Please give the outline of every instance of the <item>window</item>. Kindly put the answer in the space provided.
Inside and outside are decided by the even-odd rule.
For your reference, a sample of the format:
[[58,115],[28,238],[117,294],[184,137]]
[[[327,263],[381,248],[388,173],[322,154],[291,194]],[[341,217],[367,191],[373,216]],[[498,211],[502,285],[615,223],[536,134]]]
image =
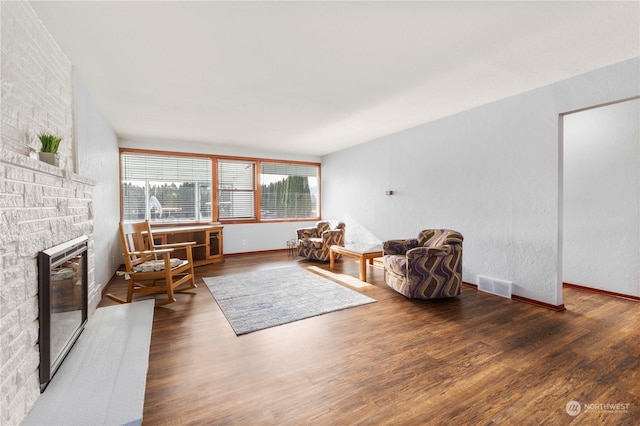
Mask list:
[[296,164],[281,162],[272,162],[262,161],[260,169],[261,211],[261,219],[292,219],[315,218],[319,217],[318,188],[318,181],[319,167],[315,165]]
[[316,220],[320,218],[320,164],[236,157],[121,149],[121,200],[122,220],[126,222],[148,220],[153,223],[194,222],[220,221],[230,223],[271,221]]
[[133,221],[148,220],[152,222],[179,222],[210,221],[212,217],[211,205],[211,193],[212,163],[210,158],[126,152],[122,152],[121,160],[122,207],[123,221]]
[[241,219],[256,219],[255,198],[255,175],[256,161],[250,161],[219,159],[218,164],[218,220]]

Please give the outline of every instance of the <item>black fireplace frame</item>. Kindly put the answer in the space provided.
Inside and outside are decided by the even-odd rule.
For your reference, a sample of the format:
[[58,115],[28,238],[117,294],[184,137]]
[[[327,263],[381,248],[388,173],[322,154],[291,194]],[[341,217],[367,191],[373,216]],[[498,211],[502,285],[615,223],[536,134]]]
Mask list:
[[[49,383],[83,330],[87,322],[88,316],[88,236],[81,236],[38,253],[39,313],[39,341],[40,363],[39,371],[40,381],[40,391],[43,392]],[[57,358],[52,360],[51,345],[52,298],[51,271],[68,260],[79,256],[80,256],[82,264],[81,288],[82,286],[81,319],[80,323],[68,340]]]

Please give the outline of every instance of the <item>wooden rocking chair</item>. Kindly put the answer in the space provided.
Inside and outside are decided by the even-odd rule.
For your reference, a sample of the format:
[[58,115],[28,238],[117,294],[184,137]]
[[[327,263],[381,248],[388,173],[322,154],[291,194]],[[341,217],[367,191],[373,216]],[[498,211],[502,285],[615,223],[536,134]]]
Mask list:
[[[196,288],[191,246],[196,242],[156,245],[155,246],[149,223],[147,221],[136,223],[120,223],[120,233],[126,269],[124,273],[128,286],[126,300],[117,297],[112,294],[105,295],[118,303],[132,303],[133,293],[163,292],[167,294],[167,299],[162,301],[156,301],[156,306],[164,305],[175,302],[174,292]],[[186,254],[186,260],[172,258],[171,254],[176,250],[184,250]]]

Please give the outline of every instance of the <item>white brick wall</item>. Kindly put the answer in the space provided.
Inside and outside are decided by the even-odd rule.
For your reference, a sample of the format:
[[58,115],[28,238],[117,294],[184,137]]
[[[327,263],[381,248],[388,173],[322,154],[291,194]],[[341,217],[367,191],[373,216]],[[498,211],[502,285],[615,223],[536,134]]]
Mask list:
[[36,158],[40,145],[37,134],[44,131],[56,134],[64,138],[59,148],[63,168],[67,164],[72,164],[73,102],[71,64],[57,46],[27,2],[2,2],[1,26],[2,54],[1,66],[2,80],[2,145],[4,149],[30,156]]
[[[37,253],[42,250],[82,235],[89,236],[89,306],[95,306],[101,295],[95,283],[92,195],[95,182],[73,173],[73,110],[72,67],[27,2],[0,2],[0,69],[1,73],[0,122],[0,334],[0,424],[13,425],[20,423],[39,397],[39,378]],[[59,168],[40,162],[37,157],[40,146],[37,134],[44,131],[54,133],[63,138],[60,148],[61,160]]]

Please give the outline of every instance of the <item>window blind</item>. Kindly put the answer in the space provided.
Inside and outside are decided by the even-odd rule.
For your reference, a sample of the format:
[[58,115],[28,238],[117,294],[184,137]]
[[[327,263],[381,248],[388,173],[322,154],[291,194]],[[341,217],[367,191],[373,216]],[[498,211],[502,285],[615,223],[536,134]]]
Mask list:
[[256,219],[255,198],[255,173],[256,163],[253,161],[218,159],[218,216],[220,220],[239,219]]
[[123,220],[127,221],[148,220],[152,222],[194,221],[211,220],[211,190],[212,166],[210,158],[122,152],[121,157],[121,165]]

